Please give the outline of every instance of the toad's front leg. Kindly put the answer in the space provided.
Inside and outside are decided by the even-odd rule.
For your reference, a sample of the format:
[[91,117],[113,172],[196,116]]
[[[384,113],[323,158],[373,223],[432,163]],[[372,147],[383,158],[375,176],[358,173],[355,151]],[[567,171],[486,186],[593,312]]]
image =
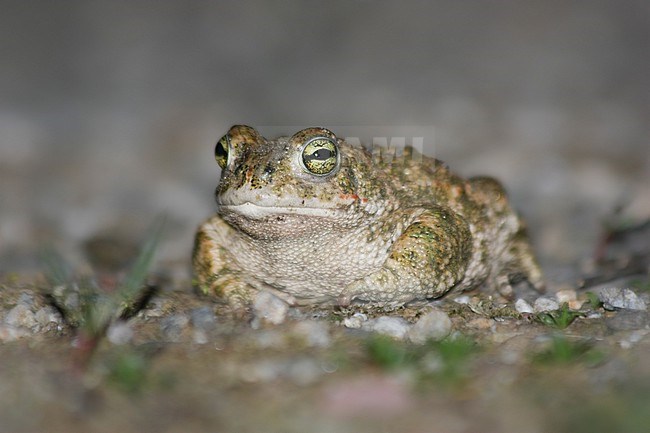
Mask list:
[[389,256],[379,270],[353,282],[343,290],[339,297],[339,305],[349,305],[353,300],[366,301],[388,306],[400,305],[415,299],[433,298],[441,296],[463,279],[472,251],[472,237],[468,224],[449,208],[443,207],[434,207],[426,210],[418,216],[393,245]]
[[202,224],[196,234],[192,260],[195,282],[201,292],[217,296],[226,300],[230,305],[244,307],[251,302],[258,290],[244,281],[242,273],[226,248],[233,229],[219,216],[215,216]]

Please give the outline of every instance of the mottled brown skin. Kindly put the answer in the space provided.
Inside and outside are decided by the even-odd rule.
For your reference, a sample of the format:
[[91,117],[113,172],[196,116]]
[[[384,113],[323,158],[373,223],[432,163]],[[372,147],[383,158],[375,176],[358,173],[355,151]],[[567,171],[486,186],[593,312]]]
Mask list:
[[[536,287],[541,286],[541,275],[525,235],[521,221],[510,207],[503,189],[497,181],[484,177],[465,180],[452,173],[441,161],[423,156],[407,148],[401,156],[383,157],[347,143],[325,128],[309,128],[290,136],[268,141],[250,126],[233,126],[217,147],[217,159],[223,167],[221,181],[216,191],[218,213],[203,224],[197,232],[193,258],[195,274],[199,286],[204,292],[215,294],[236,305],[246,305],[260,289],[270,291],[292,304],[366,302],[381,306],[398,306],[416,300],[440,297],[452,289],[463,290],[484,285],[506,291],[512,276],[524,277]],[[325,152],[312,153],[314,146],[304,146],[313,138],[324,138]],[[309,170],[326,170],[336,168],[324,174]]]

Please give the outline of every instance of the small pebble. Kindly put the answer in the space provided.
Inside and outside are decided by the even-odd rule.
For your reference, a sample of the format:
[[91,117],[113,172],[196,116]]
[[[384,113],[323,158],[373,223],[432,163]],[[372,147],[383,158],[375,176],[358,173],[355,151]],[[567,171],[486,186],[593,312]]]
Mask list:
[[198,330],[205,331],[209,331],[215,328],[216,324],[216,317],[212,308],[208,306],[203,306],[198,308],[191,310],[190,315],[190,321],[193,327]]
[[187,328],[189,323],[189,319],[186,315],[182,314],[177,314],[172,316],[166,317],[162,319],[160,324],[161,330],[165,338],[173,342],[180,342],[182,334],[185,328]]
[[26,292],[22,292],[19,297],[17,304],[21,304],[24,305],[28,307],[33,307],[34,305],[34,298],[32,293]]
[[28,306],[24,304],[18,304],[9,311],[5,317],[4,321],[8,325],[15,328],[25,328],[30,329],[38,327],[38,323],[36,319],[34,314]]
[[464,305],[469,304],[471,298],[467,295],[462,295],[455,298],[454,297],[454,302],[459,303],[457,304],[462,304]]
[[106,335],[108,340],[112,343],[116,345],[123,345],[128,343],[132,340],[134,333],[132,328],[128,322],[122,321],[118,321],[111,324],[108,329]]
[[168,301],[162,298],[158,297],[154,297],[148,304],[145,308],[138,313],[138,315],[147,319],[159,318],[164,316],[168,305],[167,306]]
[[538,313],[541,312],[553,311],[558,310],[560,306],[558,302],[554,299],[546,297],[540,297],[534,301],[534,311]]
[[60,315],[54,308],[49,306],[45,306],[37,311],[34,316],[36,321],[41,329],[46,328],[49,324],[53,323],[59,325],[63,322]]
[[561,290],[555,293],[555,296],[559,304],[567,303],[571,303],[571,302],[576,300],[577,298],[577,293],[575,290],[571,289],[564,289],[566,290]]
[[209,342],[208,336],[206,332],[204,330],[200,329],[194,329],[192,333],[192,339],[195,344],[203,345]]
[[633,291],[629,289],[611,287],[601,289],[598,293],[599,298],[606,309],[614,309],[639,310],[645,311],[647,307],[644,301],[636,295]]
[[279,325],[285,321],[289,308],[288,304],[279,298],[267,291],[261,291],[256,296],[253,303],[253,310],[255,315],[254,326],[259,325],[259,322],[267,322],[274,325]]
[[416,344],[422,344],[429,340],[440,341],[451,333],[452,323],[449,317],[445,312],[438,310],[434,310],[419,318],[419,319],[408,331],[408,337],[410,341]]
[[205,344],[209,342],[208,333],[216,327],[216,318],[213,309],[208,306],[201,306],[203,307],[196,308],[190,311],[190,322],[193,328],[192,333],[192,341],[196,344]]
[[368,319],[367,315],[362,313],[356,313],[349,317],[345,318],[343,321],[343,325],[348,328],[355,329],[359,329],[362,327],[363,323],[367,321]]
[[569,288],[559,290],[555,293],[555,297],[560,305],[567,303],[569,309],[574,311],[580,310],[584,302],[578,299],[577,292],[575,289]]
[[584,303],[585,302],[577,299],[575,300],[569,301],[568,304],[569,309],[572,310],[576,311],[581,309]]
[[377,318],[369,320],[362,325],[363,330],[374,332],[392,337],[398,339],[404,339],[406,336],[411,326],[406,320],[400,317],[386,316],[382,316]]
[[533,307],[525,300],[523,299],[518,299],[515,303],[515,307],[516,311],[523,314],[526,313],[533,313],[534,311]]

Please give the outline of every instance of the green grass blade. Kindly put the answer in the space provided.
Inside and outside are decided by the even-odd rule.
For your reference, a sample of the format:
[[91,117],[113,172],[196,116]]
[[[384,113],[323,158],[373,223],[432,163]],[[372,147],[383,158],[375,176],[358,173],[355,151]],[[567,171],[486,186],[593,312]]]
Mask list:
[[148,234],[137,258],[134,264],[126,276],[119,288],[119,295],[127,306],[136,301],[137,297],[141,292],[146,278],[152,264],[155,252],[161,239],[166,219],[160,216],[154,223]]

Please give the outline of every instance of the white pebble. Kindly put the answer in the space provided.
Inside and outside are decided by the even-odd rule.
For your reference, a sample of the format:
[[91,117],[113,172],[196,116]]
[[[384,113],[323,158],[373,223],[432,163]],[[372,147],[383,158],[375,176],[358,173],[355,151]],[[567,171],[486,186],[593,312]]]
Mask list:
[[362,329],[382,334],[398,339],[404,339],[406,336],[411,326],[406,320],[400,317],[382,316],[375,319],[369,320],[362,325]]
[[9,311],[6,316],[4,320],[6,324],[13,327],[20,328],[20,327],[30,329],[38,325],[34,314],[29,307],[24,304],[18,304]]
[[192,339],[195,344],[203,345],[204,344],[208,343],[209,340],[207,335],[205,331],[201,329],[194,329],[192,333]]
[[647,307],[644,301],[640,298],[630,289],[616,288],[602,288],[598,294],[600,300],[604,303],[607,308],[609,306],[614,308],[645,311]]
[[554,311],[559,309],[560,306],[558,302],[554,299],[546,297],[541,297],[536,299],[534,303],[534,311],[539,313],[540,312]]
[[61,321],[60,314],[52,307],[47,306],[38,310],[35,314],[35,319],[40,327],[43,328],[50,324],[50,323],[54,323],[59,324]]
[[121,321],[117,321],[119,322],[112,323],[109,327],[106,334],[107,338],[112,344],[119,345],[123,345],[128,343],[133,339],[134,332],[131,326],[127,322]]
[[173,342],[180,342],[184,331],[188,327],[189,321],[188,315],[182,314],[177,314],[172,316],[166,317],[161,320],[160,325],[161,330],[166,339]]
[[356,313],[349,317],[345,318],[343,321],[343,325],[348,328],[354,329],[358,329],[362,327],[363,323],[367,321],[368,319],[367,315],[362,313]]
[[534,311],[533,307],[525,300],[523,299],[518,299],[515,303],[515,307],[516,311],[523,314],[526,313],[533,313]]
[[564,289],[566,290],[561,290],[556,293],[555,296],[559,304],[567,303],[570,303],[577,300],[577,293],[575,290],[571,289]]
[[419,318],[419,319],[408,331],[408,336],[410,341],[416,344],[422,344],[429,340],[433,340],[438,341],[443,339],[451,333],[452,323],[449,317],[445,312],[438,310],[434,310]]

